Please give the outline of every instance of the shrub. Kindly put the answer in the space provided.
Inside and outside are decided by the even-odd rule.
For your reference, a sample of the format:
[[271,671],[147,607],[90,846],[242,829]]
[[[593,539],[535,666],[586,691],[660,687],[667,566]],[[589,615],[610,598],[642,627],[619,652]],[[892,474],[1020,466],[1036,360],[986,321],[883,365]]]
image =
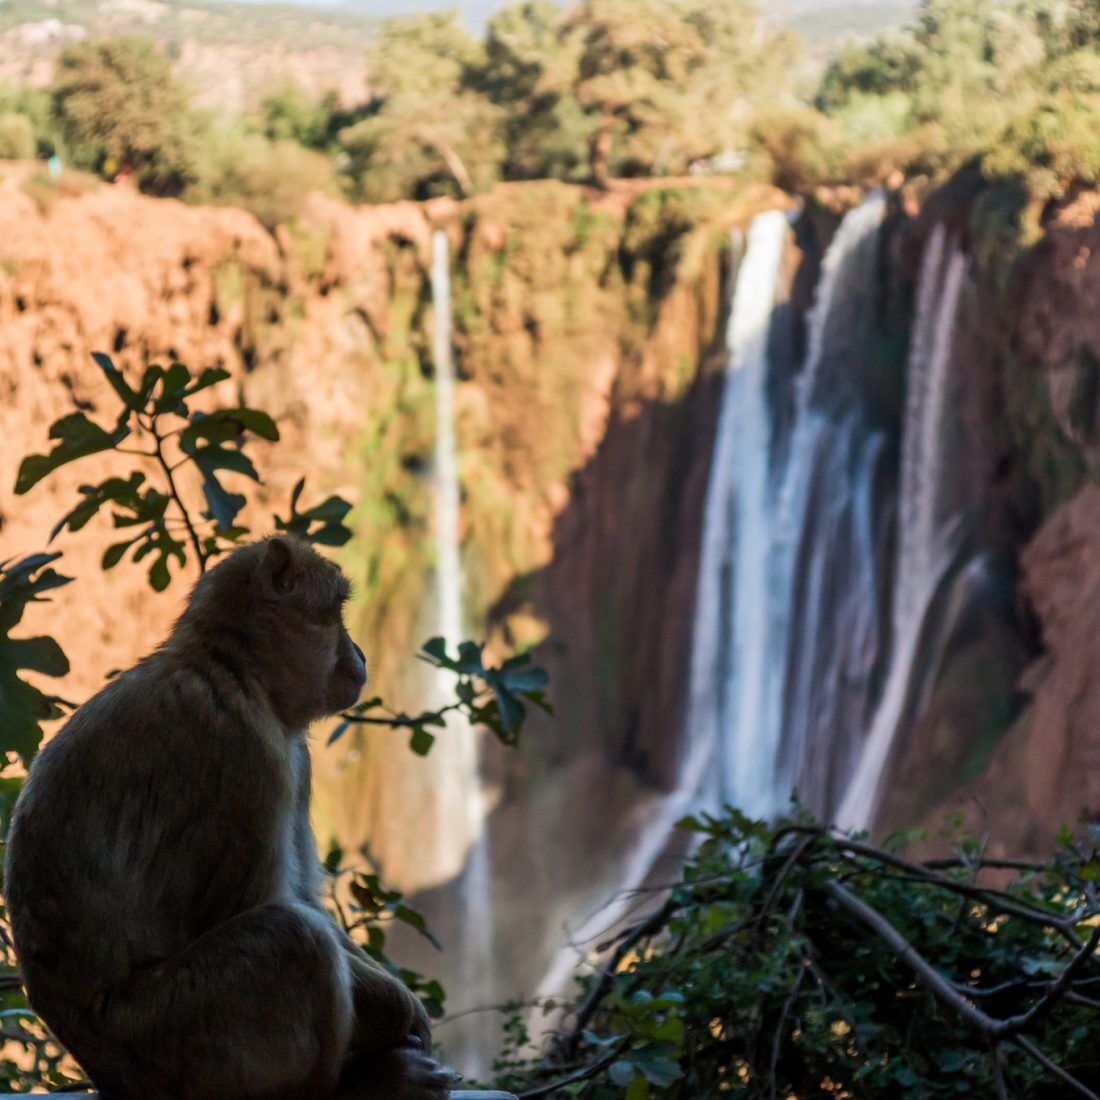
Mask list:
[[199,178],[186,195],[190,200],[242,207],[251,211],[269,230],[296,217],[309,193],[333,190],[333,169],[329,159],[290,140],[270,141],[261,135],[226,132],[211,138],[199,169]]
[[[1100,981],[1100,910],[1092,884],[1100,874],[1100,829],[1091,826],[1076,841],[1067,833],[1054,860],[1035,865],[985,859],[981,844],[956,837],[953,857],[921,863],[902,855],[902,837],[881,850],[798,817],[768,826],[730,809],[682,823],[705,839],[676,886],[650,899],[640,916],[602,947],[611,953],[564,1008],[565,1025],[545,1056],[528,1062],[523,1055],[524,1026],[517,1016],[508,1028],[512,1044],[500,1067],[501,1084],[518,1090],[536,1086],[531,1095],[571,1095],[597,1100],[663,1095],[771,1100],[776,1097],[893,1097],[916,1100],[965,1096],[1046,1098],[1093,1095],[1100,1084],[1100,1045],[1094,989]],[[989,880],[993,874],[1015,879],[1003,888]]]
[[26,115],[12,113],[0,114],[0,159],[21,160],[31,160],[36,156],[37,146],[32,122]]

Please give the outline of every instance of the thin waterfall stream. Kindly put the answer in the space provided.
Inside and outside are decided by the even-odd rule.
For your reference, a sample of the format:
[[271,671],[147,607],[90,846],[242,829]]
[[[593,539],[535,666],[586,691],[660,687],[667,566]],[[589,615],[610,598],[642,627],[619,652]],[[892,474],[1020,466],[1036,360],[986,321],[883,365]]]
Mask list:
[[[460,490],[455,423],[455,380],[449,244],[445,231],[435,230],[432,240],[431,286],[434,318],[434,345],[436,431],[434,457],[437,631],[452,652],[464,637],[463,593],[464,583],[460,549]],[[456,945],[461,957],[462,988],[473,1005],[491,1003],[494,992],[492,956],[493,920],[491,897],[491,856],[485,820],[486,812],[479,762],[479,733],[464,718],[451,714],[446,731],[431,751],[445,756],[450,782],[458,783],[463,821],[443,823],[451,835],[438,838],[442,846],[453,844],[456,833],[465,847],[465,863],[460,882],[462,942]],[[453,1055],[473,1074],[488,1069],[494,1022],[483,1014],[485,1035],[478,1035],[478,1026],[456,1030]],[[441,671],[434,694],[441,705],[453,699],[453,675]]]
[[931,603],[954,557],[954,524],[939,503],[944,477],[943,421],[947,413],[947,379],[960,295],[967,269],[967,259],[955,242],[947,243],[945,227],[939,223],[933,230],[922,259],[915,319],[906,374],[907,386],[898,511],[898,547],[893,590],[893,645],[887,682],[858,765],[835,819],[839,827],[852,829],[870,826],[881,792],[881,782],[911,688],[916,654]]

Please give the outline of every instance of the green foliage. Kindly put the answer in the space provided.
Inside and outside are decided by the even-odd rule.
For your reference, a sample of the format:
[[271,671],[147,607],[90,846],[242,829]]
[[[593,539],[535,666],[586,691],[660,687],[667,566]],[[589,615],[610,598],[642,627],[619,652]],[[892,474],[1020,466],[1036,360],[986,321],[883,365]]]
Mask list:
[[368,67],[376,93],[364,117],[340,131],[338,140],[356,196],[375,201],[409,196],[423,198],[438,194],[466,195],[495,181],[502,154],[498,113],[492,103],[464,87],[467,72],[481,61],[480,45],[461,26],[454,12],[417,14],[384,21],[368,55]]
[[[816,825],[802,815],[768,826],[728,809],[718,817],[702,816],[681,823],[703,840],[678,883],[603,949],[613,951],[565,1010],[566,1025],[547,1055],[531,1062],[524,1053],[525,1030],[513,1020],[510,1047],[499,1067],[500,1085],[518,1090],[560,1081],[553,1095],[604,1098],[653,1096],[810,1097],[1065,1097],[1100,1087],[1100,1043],[1095,1026],[1100,908],[1094,889],[1100,874],[1100,829],[1088,829],[1089,841],[1075,845],[1068,833],[1051,863],[1030,865],[985,860],[981,846],[953,835],[955,856],[922,864],[902,856],[903,837],[879,849]],[[1012,884],[998,888],[989,876],[1015,874]]]
[[745,0],[726,0],[719,4],[684,0],[582,0],[565,19],[565,33],[581,42],[572,92],[593,125],[587,154],[593,179],[603,181],[612,169],[627,175],[682,173],[691,163],[730,148],[736,135],[731,120],[755,83],[772,75],[763,62],[782,63],[784,52],[782,40],[756,20],[755,12]]
[[1095,123],[1100,107],[1100,37],[1096,32],[1096,6],[1088,2],[1063,3],[1058,0],[923,0],[912,27],[842,49],[831,63],[818,88],[815,104],[839,125],[834,143],[851,157],[866,143],[906,137],[893,147],[893,164],[882,167],[943,176],[976,157],[988,179],[1019,179],[1034,200],[1060,199],[1075,184],[1094,185],[1100,177],[1100,150]]
[[9,112],[0,114],[0,159],[25,160],[33,159],[37,151],[34,129],[30,118],[23,114]]
[[64,676],[69,670],[69,663],[58,643],[51,637],[12,637],[10,633],[18,627],[29,604],[47,601],[46,594],[71,582],[72,578],[62,575],[51,567],[61,554],[38,553],[0,563],[0,712],[3,724],[3,739],[0,746],[5,758],[0,768],[7,765],[10,754],[16,754],[26,765],[36,752],[43,736],[42,723],[61,716],[67,704],[57,696],[45,693],[26,680],[22,674],[27,672],[53,678]]
[[526,715],[526,703],[530,703],[547,713],[552,713],[545,691],[550,678],[543,668],[533,665],[529,654],[519,654],[507,659],[499,666],[486,666],[483,657],[484,646],[468,641],[461,642],[455,655],[448,654],[444,638],[436,637],[426,641],[418,657],[432,667],[454,673],[456,677],[455,702],[415,715],[390,711],[378,697],[366,700],[344,715],[328,739],[330,744],[340,738],[352,724],[382,725],[409,732],[409,748],[418,755],[427,755],[436,739],[433,729],[445,728],[447,713],[458,713],[467,722],[487,727],[505,745],[517,744]]
[[290,222],[301,213],[306,198],[313,192],[328,192],[334,189],[333,167],[329,158],[288,138],[271,140],[260,134],[230,130],[209,132],[197,156],[194,181],[184,196],[190,201],[240,207],[250,211],[268,230]]
[[332,99],[318,100],[308,96],[300,86],[288,82],[280,89],[263,100],[260,107],[261,130],[268,139],[276,142],[293,141],[307,148],[324,149],[329,139],[329,121],[337,105]]
[[59,56],[53,91],[56,112],[72,158],[77,165],[111,176],[129,166],[143,190],[162,195],[180,195],[196,176],[197,123],[189,110],[185,91],[172,77],[169,62],[148,39],[120,37],[71,44]]
[[[386,949],[389,927],[395,924],[411,929],[441,951],[441,946],[428,927],[422,913],[409,904],[401,892],[384,886],[377,875],[342,866],[344,853],[335,844],[329,852],[324,865],[331,885],[329,893],[331,908],[349,936],[357,942],[370,957],[384,966],[419,996],[430,1017],[437,1018],[443,1016],[446,993],[439,982],[410,969],[397,966],[390,958]],[[348,902],[343,900],[341,888],[344,883],[345,879]]]
[[[131,468],[127,474],[114,474],[79,489],[80,499],[59,521],[52,534],[80,530],[104,508],[110,508],[113,528],[127,532],[123,539],[108,546],[101,561],[104,569],[113,568],[129,553],[135,563],[150,557],[149,584],[159,592],[170,584],[172,562],[182,569],[192,555],[201,571],[211,560],[240,544],[251,531],[237,519],[245,504],[245,495],[225,489],[225,475],[260,481],[246,448],[252,440],[278,441],[279,431],[267,413],[241,405],[205,411],[191,406],[197,396],[229,380],[226,370],[206,369],[196,376],[182,363],[149,366],[132,386],[106,354],[93,355],[121,405],[114,423],[105,429],[77,411],[54,423],[49,434],[56,444],[48,454],[27,456],[21,464],[14,489],[22,495],[55,470],[85,457],[108,451],[125,456]],[[349,507],[335,497],[302,512],[297,508],[303,485],[299,482],[292,497],[288,519],[275,518],[276,526],[325,545],[339,545],[351,535],[341,522]],[[205,509],[188,502],[180,486],[179,468],[191,466],[201,484]],[[160,484],[150,483],[147,470],[155,470]]]

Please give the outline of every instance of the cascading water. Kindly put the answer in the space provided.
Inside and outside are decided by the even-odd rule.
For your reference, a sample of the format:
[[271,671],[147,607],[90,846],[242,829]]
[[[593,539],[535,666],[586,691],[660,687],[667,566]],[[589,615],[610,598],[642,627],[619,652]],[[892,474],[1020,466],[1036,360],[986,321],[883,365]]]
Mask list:
[[883,649],[880,627],[888,526],[883,517],[890,505],[886,433],[875,423],[858,380],[867,373],[879,303],[879,235],[886,208],[883,195],[873,194],[844,218],[824,259],[813,306],[807,317],[807,356],[794,384],[794,416],[787,443],[776,446],[777,511],[772,585],[783,681],[782,697],[772,716],[780,725],[780,749],[775,768],[772,812],[781,809],[795,788],[803,803],[824,816],[836,806],[873,708],[877,666]]
[[[875,521],[879,475],[885,451],[884,435],[872,429],[857,397],[841,381],[847,361],[866,351],[864,332],[874,311],[877,241],[885,207],[882,196],[873,196],[845,218],[826,256],[808,330],[808,354],[802,371],[787,378],[769,351],[768,337],[787,225],[781,214],[761,215],[752,225],[749,254],[737,283],[731,318],[731,355],[705,511],[687,725],[687,759],[715,762],[705,802],[726,801],[755,816],[771,816],[786,806],[792,787],[810,777],[804,765],[819,729],[837,728],[870,692],[878,639],[875,597],[884,533]],[[768,234],[770,278],[748,268],[755,235]],[[775,390],[793,386],[793,415],[785,432],[774,414]],[[829,810],[830,782],[821,782],[810,798],[819,813]],[[750,341],[736,338],[741,318],[752,316]]]
[[[447,784],[458,784],[459,821],[440,818],[439,850],[446,851],[458,843],[463,849],[454,855],[466,861],[461,880],[462,942],[456,945],[461,955],[462,987],[478,1003],[491,1003],[493,993],[491,871],[488,833],[484,828],[485,808],[479,765],[479,734],[469,723],[451,715],[445,732],[430,753]],[[460,498],[455,427],[455,382],[448,236],[441,229],[434,232],[430,281],[433,301],[436,429],[434,478],[437,597],[437,631],[452,651],[463,638],[463,578],[459,542]],[[457,1034],[452,1054],[470,1072],[480,1072],[492,1048],[470,1027]],[[435,693],[439,704],[453,699],[453,675],[440,673]]]
[[879,798],[881,782],[911,689],[915,659],[931,604],[956,553],[955,525],[943,506],[945,446],[943,426],[945,417],[948,373],[958,306],[967,266],[966,258],[955,242],[948,243],[943,225],[936,225],[922,259],[916,313],[907,368],[907,390],[898,510],[898,549],[894,575],[892,611],[893,633],[889,671],[883,694],[855,772],[835,819],[841,828],[864,828],[870,823]]
[[[952,340],[967,260],[939,226],[931,236],[923,261],[906,374],[906,400],[897,479],[890,474],[891,440],[863,394],[878,307],[879,233],[886,209],[882,195],[873,195],[846,216],[829,246],[807,324],[807,354],[801,371],[791,374],[768,353],[768,313],[760,314],[760,302],[774,297],[776,283],[755,272],[738,280],[730,331],[736,333],[740,316],[754,315],[753,354],[738,359],[739,340],[731,335],[731,356],[704,519],[686,739],[686,784],[712,764],[705,802],[727,801],[753,816],[770,817],[783,809],[793,789],[808,807],[847,828],[865,828],[872,820],[893,743],[931,671],[920,666],[924,639],[940,654],[950,622],[932,621],[933,606],[958,553],[957,529],[945,506],[945,421]],[[782,248],[779,215],[762,215],[749,237],[774,232],[771,263]],[[897,539],[892,571],[888,549],[896,479]],[[951,590],[946,616],[953,620],[963,593]],[[963,571],[958,584],[973,584],[973,571]]]
[[[746,250],[734,288],[727,335],[727,364],[706,504],[697,593],[685,764],[679,790],[695,797],[705,773],[714,779],[704,796],[735,800],[747,813],[766,812],[767,783],[756,783],[768,766],[771,732],[763,722],[771,685],[767,660],[769,618],[765,576],[769,567],[769,418],[766,391],[769,370],[768,341],[789,225],[785,213],[774,210],[757,216],[750,228]],[[734,731],[755,723],[761,735],[760,742],[744,744]],[[754,639],[729,629],[734,622],[749,623]]]
[[[763,393],[770,326],[790,223],[783,211],[771,211],[754,218],[737,271],[726,337],[726,361],[721,408],[706,507],[694,654],[708,654],[704,665],[694,660],[692,674],[693,703],[698,720],[687,725],[688,736],[675,789],[656,804],[621,866],[618,880],[625,888],[570,937],[578,945],[619,921],[633,901],[630,891],[642,886],[669,842],[677,821],[697,806],[712,773],[715,746],[720,744],[724,718],[720,694],[712,694],[712,685],[721,685],[721,652],[724,612],[730,601],[723,589],[729,554],[727,532],[732,509],[737,507],[736,483],[745,485],[743,508],[750,511],[764,506],[766,423]],[[539,997],[555,996],[566,986],[579,965],[577,949],[569,947],[558,953],[536,990]],[[739,436],[748,432],[754,444],[746,453],[759,455],[756,469],[738,478]],[[735,230],[731,243],[734,257],[743,251],[739,232]]]

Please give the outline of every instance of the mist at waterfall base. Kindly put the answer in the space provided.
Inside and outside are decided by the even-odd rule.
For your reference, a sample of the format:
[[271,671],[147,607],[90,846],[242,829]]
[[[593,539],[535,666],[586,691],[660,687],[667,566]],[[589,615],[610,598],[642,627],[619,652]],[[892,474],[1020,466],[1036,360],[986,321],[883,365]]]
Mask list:
[[[638,904],[631,891],[651,881],[683,815],[728,804],[759,818],[782,813],[793,796],[820,817],[851,829],[872,827],[897,749],[931,691],[953,631],[983,589],[984,558],[970,546],[951,487],[953,340],[968,286],[967,258],[943,224],[928,231],[902,324],[885,319],[885,198],[872,194],[843,218],[815,261],[804,219],[779,210],[760,214],[733,240],[721,392],[701,534],[689,675],[684,691],[679,770],[674,788],[642,806],[631,842],[602,863],[586,908],[576,908],[568,929],[534,930],[528,976],[521,985],[494,946],[494,899],[527,888],[516,868],[494,866],[493,818],[486,819],[476,731],[453,723],[432,752],[454,791],[455,827],[439,838],[462,870],[428,907],[450,926],[445,964],[422,955],[414,963],[445,979],[449,1011],[460,1017],[438,1031],[443,1050],[468,1074],[485,1075],[499,1035],[499,1014],[471,1011],[506,1000],[561,994],[597,939]],[[447,239],[435,234],[431,286],[435,305],[437,629],[451,643],[465,635],[460,550],[461,457],[454,430],[454,371]],[[813,304],[800,314],[792,302],[792,284],[811,271]]]

